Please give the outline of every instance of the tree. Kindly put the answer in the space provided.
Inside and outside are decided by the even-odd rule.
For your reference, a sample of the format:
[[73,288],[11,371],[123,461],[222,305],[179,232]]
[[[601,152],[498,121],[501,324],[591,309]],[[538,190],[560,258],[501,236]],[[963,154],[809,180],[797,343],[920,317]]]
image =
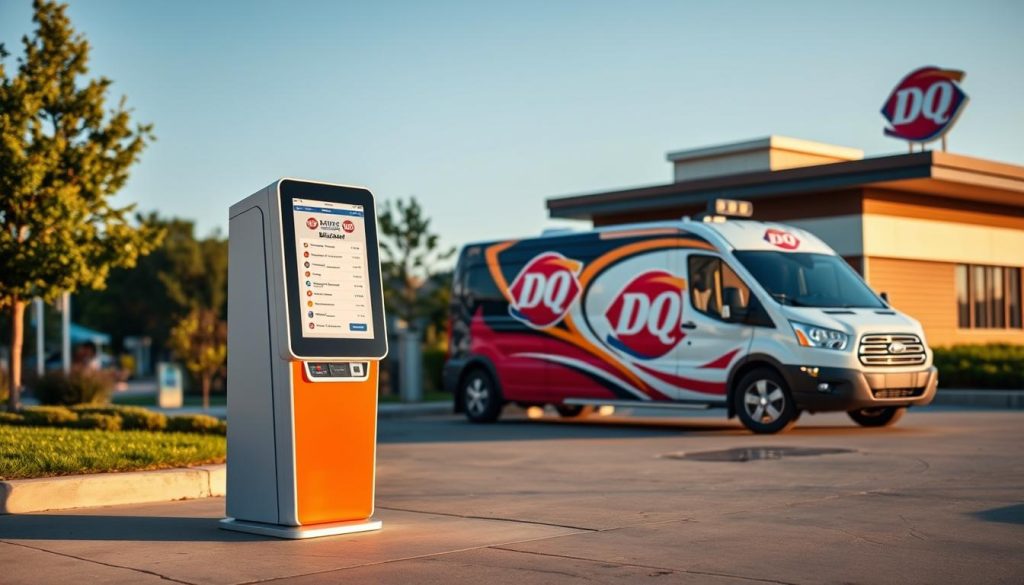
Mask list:
[[415,325],[425,318],[429,318],[445,308],[450,294],[449,286],[438,285],[437,265],[455,254],[455,247],[441,249],[439,243],[439,236],[430,230],[430,219],[425,217],[422,209],[415,197],[411,197],[407,203],[401,199],[385,202],[378,217],[384,286],[385,304],[389,312],[410,325]]
[[154,139],[151,125],[133,124],[124,98],[111,110],[104,109],[111,81],[105,77],[89,80],[82,79],[88,72],[89,42],[73,30],[64,6],[49,0],[33,0],[35,33],[22,39],[25,54],[17,60],[16,74],[9,76],[5,65],[9,52],[0,44],[0,309],[9,311],[11,326],[11,354],[9,410],[18,408],[26,304],[34,295],[53,301],[62,293],[84,288],[102,288],[112,268],[133,266],[139,256],[149,253],[160,241],[163,232],[136,215],[132,222],[133,206],[115,207],[111,199],[124,185],[147,143]]
[[169,346],[190,372],[201,384],[204,409],[209,407],[209,397],[213,378],[223,370],[227,354],[227,329],[226,318],[228,242],[216,233],[199,241],[192,237],[191,229],[187,232],[172,233],[163,246],[170,268],[158,274],[165,288],[168,298],[179,307],[179,313],[184,313],[170,332]]
[[227,355],[227,324],[213,309],[195,307],[171,329],[169,345],[191,374],[201,381],[204,410],[209,408],[209,398],[213,377],[223,368]]
[[148,216],[147,223],[162,227],[166,233],[163,244],[147,256],[140,259],[134,268],[121,268],[112,270],[105,289],[83,291],[75,297],[75,320],[83,325],[111,334],[115,348],[121,350],[125,336],[148,335],[153,340],[152,351],[158,356],[166,347],[175,319],[188,309],[171,299],[160,274],[172,274],[175,268],[171,263],[169,248],[181,241],[194,240],[194,223],[190,220],[158,218],[155,214]]

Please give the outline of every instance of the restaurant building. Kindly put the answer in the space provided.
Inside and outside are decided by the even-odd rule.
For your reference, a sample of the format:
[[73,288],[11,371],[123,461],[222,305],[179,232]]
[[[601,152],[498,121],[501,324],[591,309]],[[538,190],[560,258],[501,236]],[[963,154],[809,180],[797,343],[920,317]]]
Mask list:
[[809,230],[828,243],[854,267],[876,291],[886,292],[893,306],[921,320],[931,345],[998,342],[1023,343],[1021,271],[1024,266],[1024,167],[934,150],[865,159],[861,150],[778,136],[669,153],[667,157],[674,169],[671,183],[548,199],[550,217],[589,220],[596,226],[680,218],[704,212],[708,201],[721,197],[753,201],[754,219],[782,222]]

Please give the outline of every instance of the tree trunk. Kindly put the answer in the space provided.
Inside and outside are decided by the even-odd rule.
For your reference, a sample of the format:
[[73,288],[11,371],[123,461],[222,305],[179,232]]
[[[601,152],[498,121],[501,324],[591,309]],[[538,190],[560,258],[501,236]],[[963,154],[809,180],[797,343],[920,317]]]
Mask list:
[[9,393],[7,407],[10,412],[17,411],[20,407],[20,393],[22,378],[22,353],[24,338],[24,314],[27,303],[16,297],[12,299],[11,320],[11,359],[9,377]]
[[211,385],[211,380],[212,376],[208,374],[204,374],[202,377],[202,385],[203,407],[204,411],[209,410],[209,401]]

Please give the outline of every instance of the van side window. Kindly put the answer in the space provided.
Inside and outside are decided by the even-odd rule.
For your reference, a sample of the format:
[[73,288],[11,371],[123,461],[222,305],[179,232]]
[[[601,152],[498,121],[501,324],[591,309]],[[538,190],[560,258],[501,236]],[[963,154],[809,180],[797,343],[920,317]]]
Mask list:
[[466,299],[470,304],[474,304],[484,302],[505,302],[502,294],[495,284],[487,266],[482,263],[470,265],[467,271],[466,284],[464,288],[464,294]]
[[748,310],[751,298],[750,290],[740,279],[732,269],[719,258],[713,256],[691,255],[688,260],[689,283],[691,304],[697,311],[716,319],[733,322],[742,321]]

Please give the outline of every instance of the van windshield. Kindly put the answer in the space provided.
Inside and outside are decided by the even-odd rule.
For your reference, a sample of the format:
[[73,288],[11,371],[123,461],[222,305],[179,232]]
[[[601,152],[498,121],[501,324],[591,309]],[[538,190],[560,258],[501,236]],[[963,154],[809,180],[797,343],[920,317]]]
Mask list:
[[885,306],[848,264],[838,256],[809,253],[794,253],[767,251],[735,251],[734,255],[772,297],[783,305],[831,308],[884,308]]

